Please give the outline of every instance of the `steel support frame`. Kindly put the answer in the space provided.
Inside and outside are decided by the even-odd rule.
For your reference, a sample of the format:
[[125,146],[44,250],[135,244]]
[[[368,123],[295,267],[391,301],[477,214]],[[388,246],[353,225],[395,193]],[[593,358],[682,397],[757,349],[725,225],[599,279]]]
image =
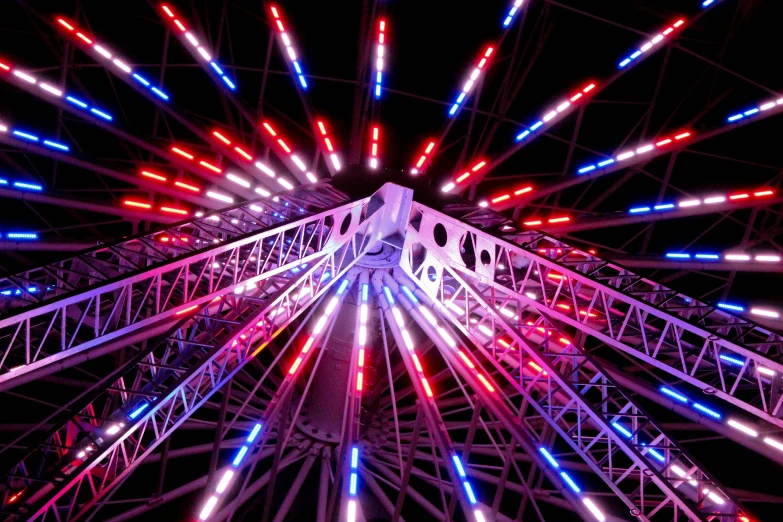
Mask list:
[[[278,276],[286,282],[270,300],[261,299],[248,290],[242,295],[211,299],[193,317],[195,321],[209,325],[215,322],[207,312],[213,309],[219,310],[222,304],[230,299],[249,302],[245,314],[226,322],[226,318],[216,317],[222,339],[210,334],[200,339],[196,326],[187,336],[199,338],[199,342],[187,340],[184,335],[163,341],[163,353],[155,358],[156,364],[141,364],[141,371],[152,373],[148,385],[136,392],[123,389],[119,396],[135,406],[122,405],[107,416],[119,424],[118,412],[122,414],[121,432],[114,441],[104,445],[105,435],[87,446],[89,455],[66,473],[66,480],[52,481],[53,486],[43,488],[29,497],[31,519],[44,515],[51,510],[55,512],[64,510],[73,515],[77,497],[90,490],[94,496],[82,503],[80,513],[89,508],[117,482],[105,476],[96,481],[90,473],[99,463],[108,460],[114,470],[113,477],[120,481],[146,455],[216,391],[238,372],[245,363],[254,357],[297,316],[307,308],[333,284],[373,242],[372,236],[359,233],[374,229],[380,213],[373,214],[354,224],[334,241],[339,243],[320,255],[321,260],[313,260],[309,269],[289,282],[285,276]],[[142,401],[147,405],[144,414],[129,416]],[[193,343],[195,360],[186,356],[192,351],[184,348]],[[304,288],[309,288],[312,299],[302,297]],[[76,492],[71,498],[63,497],[72,487]],[[20,463],[14,470],[22,470],[32,467]],[[156,379],[163,381],[160,389],[155,388]],[[172,375],[176,380],[174,386],[168,386]],[[334,276],[327,279],[322,276],[327,271]],[[152,435],[152,441],[143,440],[145,435]],[[139,394],[143,401],[135,400]],[[297,289],[300,295],[292,296]]]
[[[780,416],[783,400],[779,392],[780,382],[764,373],[768,368],[779,375],[783,368],[779,361],[783,340],[778,334],[746,319],[734,316],[698,299],[691,298],[636,274],[617,264],[609,262],[538,232],[518,234],[505,241],[483,231],[473,230],[444,215],[417,204],[416,209],[422,216],[422,233],[431,242],[437,222],[447,224],[451,230],[445,248],[437,247],[440,258],[447,256],[452,266],[476,275],[485,285],[516,299],[521,312],[526,309],[583,332],[616,349],[626,352],[665,372],[779,427],[783,427]],[[474,268],[466,266],[459,253],[462,238],[469,235],[477,253],[485,251],[490,260],[486,265],[478,259]],[[745,362],[741,367],[725,364],[720,355],[734,356]],[[499,268],[498,263],[514,269]]]
[[[0,330],[7,340],[0,362],[6,369],[21,364],[22,368],[0,374],[0,386],[29,372],[55,363],[70,356],[183,314],[186,310],[246,285],[253,285],[270,276],[292,268],[336,247],[339,236],[326,223],[342,222],[346,218],[356,223],[366,209],[369,198],[329,211],[321,212],[290,223],[286,218],[300,214],[297,207],[287,207],[287,213],[259,203],[226,210],[211,216],[179,224],[162,234],[141,236],[119,245],[96,249],[66,261],[6,279],[26,298],[37,298],[39,292],[29,293],[30,284],[42,290],[55,286],[59,291],[47,292],[48,300],[0,320]],[[168,238],[164,245],[160,237]],[[278,220],[284,224],[275,227]]]
[[[690,472],[696,471],[702,484],[714,483],[675,443],[648,420],[640,409],[631,403],[578,347],[572,344],[552,351],[545,336],[544,348],[534,347],[519,333],[526,328],[511,324],[496,309],[520,301],[517,294],[500,285],[490,283],[488,275],[474,272],[457,256],[450,255],[448,241],[439,238],[445,249],[436,245],[433,235],[434,226],[445,217],[417,204],[416,211],[421,212],[418,232],[410,226],[406,246],[407,263],[402,266],[417,283],[446,308],[458,298],[468,311],[477,308],[485,310],[490,320],[478,323],[492,331],[490,348],[481,350],[501,370],[503,362],[513,348],[518,348],[519,366],[523,363],[521,357],[523,352],[548,373],[544,379],[550,392],[539,400],[540,413],[549,415],[561,422],[568,422],[567,410],[573,410],[579,422],[568,429],[577,429],[579,443],[585,452],[594,451],[605,443],[609,444],[601,454],[611,455],[620,450],[631,460],[631,468],[620,476],[627,477],[634,468],[638,468],[642,485],[653,482],[665,495],[667,500],[651,507],[642,503],[640,511],[655,513],[666,503],[671,502],[694,517],[707,516],[710,511],[736,517],[729,506],[704,506],[701,491],[690,491],[687,500],[680,487],[684,483],[671,469],[676,460]],[[658,445],[673,457],[663,466],[651,459],[638,437],[645,430],[651,438],[650,444]],[[634,435],[632,444],[611,427],[621,419]],[[468,313],[460,327],[464,333],[479,337],[478,325],[467,320]],[[581,430],[589,424],[597,425],[599,431],[598,436],[584,441]],[[476,250],[495,249],[490,237],[479,237]],[[565,406],[552,403],[553,389],[569,396]],[[498,349],[494,339],[501,334],[511,337],[510,347]],[[542,378],[538,375],[526,379],[520,370],[520,386],[529,386]],[[450,225],[451,241],[459,241],[464,235]],[[412,249],[418,250],[418,259],[414,261]],[[489,265],[495,261],[494,256],[485,263]],[[547,320],[544,327],[553,328]],[[448,274],[448,287],[443,281]]]
[[[484,373],[480,362],[468,355],[478,372],[471,372],[457,356],[458,348],[449,346],[442,338],[438,328],[444,328],[453,339],[459,338],[450,327],[454,319],[447,315],[445,321],[439,308],[419,305],[429,310],[430,315],[440,319],[441,325],[432,325],[413,304],[407,295],[397,290],[396,298],[414,319],[419,328],[431,339],[448,365],[464,396],[465,403],[475,411],[468,431],[474,431],[479,423],[491,440],[494,451],[492,456],[499,457],[504,463],[504,477],[496,484],[498,488],[490,519],[496,516],[502,492],[508,480],[508,472],[512,466],[520,482],[519,488],[529,496],[539,519],[544,519],[537,506],[533,491],[523,475],[513,454],[514,447],[519,444],[524,450],[524,455],[553,483],[554,489],[573,510],[587,519],[591,516],[579,498],[563,485],[561,480],[546,464],[537,448],[544,444],[542,435],[538,433],[530,419],[520,420],[522,413],[492,375],[485,377],[495,389],[491,393],[479,381],[476,374]],[[480,416],[481,408],[486,408],[497,420],[498,428],[502,428],[510,434],[512,440],[501,448],[490,433],[489,426]],[[463,464],[469,476],[474,476],[485,482],[487,477],[479,474],[471,466],[468,459],[472,446],[470,435],[466,444],[460,444],[465,450],[462,454]],[[413,289],[418,298],[428,305],[429,297],[418,288],[418,284],[399,274],[396,278],[397,283]],[[472,401],[467,391],[457,377],[457,373],[478,397]],[[600,476],[602,469],[588,460],[588,469]],[[626,499],[626,505],[633,508],[633,503]],[[529,401],[530,397],[526,395],[523,400]],[[618,495],[622,496],[621,492],[615,488]],[[564,440],[571,441],[567,435]]]

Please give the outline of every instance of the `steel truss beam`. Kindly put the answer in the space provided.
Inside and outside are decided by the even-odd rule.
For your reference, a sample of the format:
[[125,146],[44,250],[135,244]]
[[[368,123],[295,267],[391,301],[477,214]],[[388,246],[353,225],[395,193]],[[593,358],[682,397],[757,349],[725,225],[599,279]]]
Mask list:
[[[389,302],[383,291],[381,279],[376,277],[373,281],[373,285],[379,306],[383,311],[397,345],[412,385],[421,401],[420,403],[430,436],[434,443],[432,455],[435,460],[436,469],[439,475],[441,467],[445,467],[448,478],[452,485],[452,502],[448,510],[449,519],[453,517],[453,504],[458,501],[465,517],[476,508],[471,508],[470,504],[464,493],[462,482],[451,460],[459,457],[444,424],[442,417],[432,393],[427,393],[419,376],[419,371],[414,364],[412,347],[403,349],[406,345],[396,318],[392,312],[393,303]],[[439,458],[434,454],[436,445],[440,454]],[[412,456],[409,456],[409,462],[413,462]],[[407,467],[408,473],[411,467]]]
[[[52,433],[41,446],[13,469],[8,479],[23,480],[25,490],[20,512],[31,519],[46,518],[48,512],[57,517],[79,519],[194,411],[203,405],[212,394],[232,378],[295,318],[327,291],[330,285],[347,270],[377,238],[373,232],[378,228],[380,212],[358,213],[369,200],[361,200],[359,204],[336,209],[331,215],[336,224],[348,216],[341,231],[335,231],[318,244],[306,270],[279,270],[276,265],[265,267],[270,272],[239,294],[227,292],[194,306],[198,309],[165,335],[162,342],[137,354],[113,386],[107,388],[106,409],[99,421],[83,429],[91,435],[71,446],[62,444],[62,430],[85,424],[80,420],[85,416],[96,420],[92,401]],[[59,441],[58,460],[53,466],[42,466],[30,461],[51,453],[51,440]],[[28,470],[42,470],[41,476],[26,476]],[[224,306],[229,306],[233,313],[223,313]],[[108,462],[111,473],[102,465]]]
[[[291,396],[294,382],[309,371],[308,359],[324,353],[317,339],[291,368],[282,368],[282,353],[254,361],[261,349],[340,280],[354,280],[350,267],[380,244],[402,253],[401,272],[376,269],[373,286],[401,356],[393,371],[388,361],[388,387],[406,373],[414,383],[390,401],[378,401],[380,412],[395,411],[396,441],[389,436],[382,453],[363,459],[358,471],[401,491],[430,512],[450,517],[462,495],[461,483],[449,461],[459,450],[469,476],[495,489],[495,499],[480,508],[500,520],[510,519],[498,511],[504,491],[522,494],[518,517],[545,501],[590,517],[583,501],[602,482],[584,481],[584,492],[570,492],[538,450],[549,448],[567,470],[599,477],[619,501],[600,493],[601,505],[624,505],[640,520],[689,519],[736,522],[743,513],[736,500],[619,388],[600,360],[585,351],[590,336],[662,372],[664,382],[685,381],[771,422],[778,422],[780,380],[761,378],[758,367],[781,373],[783,367],[770,356],[779,356],[781,340],[765,329],[725,313],[535,231],[502,238],[491,233],[507,225],[497,214],[456,205],[447,210],[485,231],[411,201],[412,191],[387,184],[375,195],[348,204],[332,191],[311,187],[275,201],[236,206],[216,214],[219,220],[199,219],[178,224],[161,234],[143,235],[2,281],[26,292],[5,308],[13,314],[0,321],[9,356],[32,355],[33,370],[22,368],[0,375],[0,384],[10,387],[67,364],[110,351],[119,342],[130,345],[131,360],[100,382],[82,398],[65,407],[41,441],[31,446],[5,479],[19,494],[15,516],[79,519],[94,515],[131,471],[198,408],[219,408],[209,398],[231,379],[248,398],[218,437],[222,448],[237,447],[227,434],[260,413],[264,431],[249,446],[240,474],[250,467],[237,494],[215,517],[228,518],[255,493],[268,486],[264,517],[269,517],[272,492],[281,467],[302,458],[309,471],[308,455],[289,449]],[[443,391],[430,402],[411,409],[409,402],[429,395],[417,375],[382,286],[386,286],[433,343],[446,367],[427,377]],[[332,499],[338,495],[347,448],[360,428],[356,399],[351,407],[347,393],[341,448],[337,455]],[[412,480],[441,490],[442,511],[408,484]],[[251,360],[265,373],[255,387],[240,370]],[[263,396],[248,404],[267,377],[276,391],[270,400]],[[257,463],[272,455],[271,468],[262,480],[252,473]],[[742,368],[721,364],[725,353],[745,359]],[[434,464],[435,476],[416,467],[413,457]],[[83,353],[61,352],[60,320],[67,335],[66,351],[76,347]],[[319,499],[319,514],[343,512]],[[396,519],[402,507],[381,501]],[[49,289],[51,294],[28,291],[31,283]],[[409,445],[412,453],[403,464],[401,447]],[[573,343],[566,339],[574,332],[585,334]],[[543,498],[545,480],[555,488]],[[123,292],[133,295],[128,313]],[[79,313],[69,314],[66,307],[79,304]],[[468,361],[453,346],[456,338]]]
[[[470,367],[457,355],[460,351],[457,345],[451,346],[444,338],[458,339],[450,326],[452,318],[447,316],[444,321],[439,309],[430,308],[422,304],[412,302],[408,294],[399,290],[403,286],[410,289],[418,287],[405,277],[398,276],[394,282],[389,282],[390,287],[396,288],[396,299],[410,314],[427,337],[433,341],[446,361],[464,396],[465,402],[440,400],[441,407],[448,406],[458,410],[458,405],[466,405],[473,410],[473,417],[469,425],[469,434],[465,443],[457,445],[463,449],[462,458],[467,474],[487,483],[490,475],[483,475],[471,466],[468,459],[471,452],[500,458],[503,468],[503,475],[497,484],[498,488],[488,519],[494,520],[498,514],[498,509],[505,488],[512,485],[518,487],[517,491],[525,494],[532,505],[539,520],[544,519],[536,503],[535,494],[519,467],[514,456],[514,448],[518,445],[524,449],[525,458],[534,463],[549,480],[555,489],[549,495],[556,500],[555,492],[564,498],[560,501],[569,503],[571,508],[588,520],[591,516],[578,496],[564,486],[556,472],[546,466],[546,462],[538,449],[543,443],[544,436],[533,429],[533,423],[518,420],[523,414],[492,376],[481,376],[493,388],[491,392],[478,376],[484,372],[479,362],[472,358]],[[479,423],[489,437],[493,449],[488,452],[474,449],[473,439]],[[483,407],[498,421],[489,424],[496,424],[497,437],[491,434],[488,423],[480,417]],[[455,370],[476,396],[472,398],[460,383]],[[510,482],[508,475],[512,467],[521,485]],[[587,469],[601,475],[602,469],[588,461]],[[511,442],[506,442],[500,427],[511,436]],[[427,295],[416,289],[415,293],[425,299]],[[434,324],[429,317],[438,317]],[[479,469],[487,467],[483,461]],[[444,337],[443,330],[448,333]],[[629,506],[634,505],[627,500]]]
[[[431,242],[437,222],[448,224],[451,230],[444,246],[437,249],[440,259],[447,255],[452,267],[481,278],[482,283],[513,300],[520,313],[529,312],[535,320],[542,315],[595,338],[613,348],[627,353],[673,376],[782,428],[781,411],[783,404],[779,379],[769,376],[770,370],[778,376],[783,369],[779,361],[783,345],[783,337],[749,320],[731,315],[705,302],[687,296],[636,274],[617,264],[606,261],[544,234],[532,232],[509,236],[510,241],[501,240],[487,232],[472,229],[418,204],[416,208],[428,226],[421,231]],[[474,250],[476,259],[468,266],[459,253],[465,240],[466,248]],[[729,365],[721,355],[743,361],[741,366]]]
[[336,247],[339,234],[333,234],[330,224],[347,219],[355,223],[366,210],[368,199],[349,204],[332,211],[316,213],[297,221],[290,221],[323,204],[318,192],[302,191],[302,197],[287,197],[278,202],[259,202],[235,207],[195,220],[181,223],[163,232],[138,236],[126,242],[94,249],[71,259],[4,279],[0,285],[13,295],[2,303],[12,314],[0,320],[0,338],[4,339],[0,367],[7,371],[0,375],[0,388],[8,388],[35,370],[52,370],[66,358],[113,341],[127,342],[129,337],[138,334],[149,336],[166,328],[161,322],[174,320],[192,308],[246,285],[256,284],[266,278],[313,259]]
[[[529,387],[543,379],[549,392],[533,403],[541,413],[565,424],[586,454],[598,451],[592,458],[598,463],[621,450],[630,462],[618,481],[638,475],[641,495],[645,488],[661,491],[666,497],[661,503],[642,500],[637,511],[650,517],[668,504],[696,518],[708,517],[710,513],[721,513],[732,519],[738,517],[736,500],[718,501],[704,498],[701,485],[709,491],[721,490],[681,448],[648,419],[579,348],[572,344],[556,347],[545,335],[540,346],[524,337],[539,328],[549,331],[555,328],[545,315],[536,312],[533,327],[518,324],[519,319],[510,320],[496,310],[503,308],[520,319],[526,311],[522,304],[533,300],[521,294],[524,284],[511,275],[495,274],[495,264],[501,260],[512,266],[519,266],[519,259],[512,259],[511,253],[518,255],[526,251],[481,232],[459,224],[443,215],[417,204],[411,220],[419,230],[409,227],[403,268],[446,309],[452,304],[465,311],[461,330],[472,338],[498,370],[510,374],[532,361],[546,371],[545,375],[525,376],[525,372],[518,370],[519,388]],[[478,254],[475,266],[467,266],[459,254],[467,239]],[[654,459],[641,440],[665,453],[664,464]],[[699,488],[680,487],[685,483],[676,469],[694,477]],[[561,292],[561,288],[543,299],[554,306]],[[484,310],[486,315],[476,323],[468,320],[476,310]],[[585,437],[583,431],[589,425],[596,425],[598,434]],[[532,277],[534,265],[541,264],[543,260],[531,259],[526,269]],[[508,356],[519,361],[509,371]],[[544,266],[540,266],[541,285],[545,287]],[[566,404],[558,404],[557,394],[566,397]],[[501,345],[496,342],[502,336],[511,337]],[[569,280],[580,276],[564,271]],[[595,293],[608,292],[607,288],[598,288]],[[443,227],[442,231],[435,232],[436,225]],[[630,435],[627,439],[618,425]],[[588,314],[598,307],[588,307]],[[489,336],[489,344],[481,339]]]

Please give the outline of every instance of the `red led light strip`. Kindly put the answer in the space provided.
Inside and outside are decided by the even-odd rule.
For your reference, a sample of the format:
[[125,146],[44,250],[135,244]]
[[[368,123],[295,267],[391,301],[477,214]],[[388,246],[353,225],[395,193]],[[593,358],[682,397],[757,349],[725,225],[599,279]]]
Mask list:
[[265,120],[262,125],[268,134],[275,139],[278,145],[289,157],[293,162],[306,176],[309,181],[314,183],[318,181],[315,175],[307,170],[307,168],[303,162],[273,127],[270,122]]
[[371,127],[371,139],[370,162],[370,167],[374,169],[378,168],[378,159],[379,145],[380,129],[378,125]]
[[205,169],[213,173],[219,175],[223,173],[222,169],[210,163],[203,159],[197,157],[193,154],[182,148],[177,146],[173,146],[169,149],[174,153],[190,161],[196,162]]
[[412,174],[418,174],[420,168],[421,170],[427,161],[428,161],[429,157],[436,145],[436,141],[429,141],[422,154],[416,163],[416,166],[411,171]]
[[326,126],[322,120],[317,120],[316,124],[320,133],[325,147],[327,152],[329,153],[329,157],[336,171],[339,171],[341,168],[341,164],[338,156],[335,150],[330,137],[327,131]]

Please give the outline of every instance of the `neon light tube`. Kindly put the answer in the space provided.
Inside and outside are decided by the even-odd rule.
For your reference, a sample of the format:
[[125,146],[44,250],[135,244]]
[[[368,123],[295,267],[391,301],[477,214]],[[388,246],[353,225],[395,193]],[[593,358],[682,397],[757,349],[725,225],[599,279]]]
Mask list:
[[732,419],[731,419],[726,423],[730,426],[752,437],[758,437],[758,432],[750,427],[743,424]]
[[10,232],[5,235],[9,239],[38,239],[38,233]]
[[249,443],[253,442],[253,441],[260,431],[262,426],[261,424],[257,423],[245,441]]
[[503,28],[508,28],[512,22],[514,18],[519,11],[524,1],[525,0],[514,0],[512,6],[508,12],[502,23]]
[[454,116],[471,91],[477,79],[493,52],[494,48],[490,46],[486,48],[478,64],[472,71],[469,79],[465,84],[460,94],[455,102],[450,109],[448,113],[450,117]]
[[720,359],[729,363],[733,365],[742,366],[746,363],[742,360],[737,358],[722,354],[718,356]]
[[621,61],[618,66],[619,68],[623,68],[641,56],[670,35],[676,29],[680,27],[684,24],[684,20],[680,19],[662,31],[650,40],[646,42],[632,54]]
[[44,188],[40,185],[23,182],[14,182],[13,185],[16,188],[24,189],[29,190],[40,191]]
[[207,520],[216,505],[218,501],[217,497],[213,495],[210,497],[200,513],[199,518],[202,520]]
[[581,492],[581,490],[578,486],[571,478],[567,473],[563,471],[560,474],[563,479],[569,486],[574,492],[579,493]]
[[751,310],[751,314],[757,315],[770,318],[774,318],[776,319],[780,317],[779,313],[772,311],[755,308],[754,308],[752,309]]
[[694,408],[714,418],[719,419],[723,417],[718,413],[700,404],[694,402],[693,407]]
[[209,191],[206,195],[211,198],[230,204],[234,202],[233,198],[232,198],[228,196],[211,191]]
[[249,447],[247,446],[242,446],[232,462],[233,466],[237,467],[242,461],[249,449]]
[[660,391],[666,395],[675,399],[679,401],[679,402],[686,403],[688,402],[688,398],[684,396],[665,387],[660,387]]
[[465,478],[466,474],[463,467],[461,462],[458,456],[454,455],[452,457],[453,462],[458,473],[458,474],[461,478]]
[[230,481],[233,476],[233,470],[227,470],[224,474],[216,488],[216,493],[223,493],[227,487]]
[[129,414],[130,419],[134,419],[137,417],[144,411],[149,407],[149,403],[145,403],[147,402],[141,404],[138,408]]
[[554,458],[545,448],[542,447],[538,450],[554,468],[558,468],[560,467],[556,460]]
[[286,32],[279,13],[279,8],[273,5],[271,8],[271,12],[275,20],[275,25],[280,35],[282,42],[286,49],[286,55],[294,69],[292,72],[298,79],[303,90],[307,90],[308,86],[300,65],[296,58],[296,53],[293,47],[290,36]]
[[595,518],[601,522],[604,522],[606,519],[602,512],[595,505],[589,498],[583,498],[583,502],[588,508]]
[[619,423],[613,422],[612,425],[616,429],[627,438],[631,438],[633,434],[631,432],[621,425]]
[[67,152],[71,149],[69,147],[63,144],[49,140],[44,140],[43,143],[46,147],[57,149]]
[[783,451],[783,443],[769,437],[765,437],[763,440],[765,443],[773,447],[779,451]]
[[376,62],[375,75],[374,94],[376,99],[380,99],[383,78],[385,43],[385,37],[386,21],[382,19],[379,23],[378,42],[377,40],[376,55],[377,55]]

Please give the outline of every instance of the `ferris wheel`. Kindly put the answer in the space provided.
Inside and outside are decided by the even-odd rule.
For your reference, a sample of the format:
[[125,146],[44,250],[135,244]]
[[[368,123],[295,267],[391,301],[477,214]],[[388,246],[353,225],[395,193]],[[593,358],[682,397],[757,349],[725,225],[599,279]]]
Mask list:
[[[0,8],[12,25],[0,27],[8,47],[0,50],[0,79],[7,104],[0,115],[0,195],[9,206],[0,219],[0,449],[2,520],[133,520],[147,516],[170,519],[353,522],[420,520],[515,521],[541,520],[759,522],[783,512],[768,480],[783,463],[783,346],[773,278],[781,271],[779,169],[771,158],[738,159],[727,141],[749,151],[783,107],[783,97],[731,63],[732,42],[755,15],[749,46],[772,22],[758,1],[692,0],[657,6],[642,1],[593,6],[550,0],[497,1],[454,12],[455,4],[416,6],[379,0],[331,6],[291,2],[79,2],[43,6],[19,0]],[[425,25],[435,38],[456,40],[453,53],[414,46]],[[321,71],[347,67],[351,76],[317,72],[315,56],[327,57]],[[729,163],[747,165],[748,175],[726,174]],[[352,48],[350,59],[338,59],[333,48]],[[444,81],[442,71],[458,62],[462,67]],[[465,26],[445,27],[459,17]]]

